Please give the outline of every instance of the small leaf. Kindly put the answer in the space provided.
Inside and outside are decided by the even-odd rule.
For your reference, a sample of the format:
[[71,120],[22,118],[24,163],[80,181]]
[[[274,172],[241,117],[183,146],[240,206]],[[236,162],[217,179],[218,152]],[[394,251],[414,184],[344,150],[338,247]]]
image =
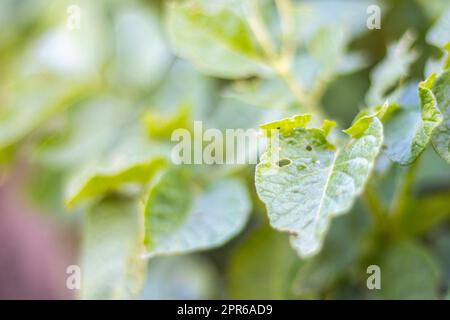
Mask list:
[[203,0],[194,0],[181,3],[171,3],[168,7],[168,23],[169,33],[173,46],[178,54],[194,63],[202,72],[213,76],[233,79],[263,74],[267,71],[263,64],[260,51],[253,38],[252,33],[240,10],[242,4],[238,1],[230,0],[215,2]]
[[[353,126],[345,131],[353,137],[343,147],[338,149],[327,140],[325,131],[319,129],[300,127],[292,128],[293,118],[277,122],[277,126],[290,129],[282,131],[279,136],[279,159],[267,153],[262,155],[261,162],[257,165],[255,177],[257,191],[260,198],[266,205],[272,226],[279,230],[292,233],[291,242],[300,256],[306,257],[316,254],[320,249],[332,217],[343,214],[350,210],[356,197],[362,192],[364,185],[373,167],[375,158],[380,150],[383,137],[381,121],[375,116],[366,116],[357,120]],[[279,167],[277,163],[280,159],[288,159],[292,162],[289,166]],[[273,127],[270,123],[264,127]],[[275,142],[269,139],[269,145]]]
[[415,161],[419,155],[423,152],[431,140],[432,135],[435,129],[441,123],[443,118],[438,108],[437,102],[431,88],[435,78],[434,74],[430,78],[420,84],[418,88],[418,94],[420,101],[420,106],[416,105],[404,105],[397,107],[395,111],[391,111],[388,117],[383,120],[385,136],[386,154],[390,159],[403,165],[409,164]]
[[10,88],[9,90],[13,93],[11,99],[6,98],[5,105],[0,110],[0,154],[5,150],[19,142],[43,124],[50,118],[59,112],[73,104],[85,94],[87,87],[65,83],[59,84],[53,84],[42,81],[38,83],[36,78],[35,81],[19,88]]
[[115,198],[109,198],[96,205],[85,214],[83,232],[83,243],[81,255],[81,261],[82,289],[80,297],[84,299],[118,299],[135,298],[143,285],[145,277],[146,262],[140,258],[143,247],[142,243],[143,233],[139,225],[140,218],[139,209],[135,202],[131,200]]
[[411,47],[415,39],[415,38],[411,33],[407,32],[399,41],[389,46],[386,56],[382,62],[376,66],[371,75],[371,86],[366,99],[368,105],[377,105],[382,103],[387,99],[396,101],[397,90],[390,93],[390,90],[395,89],[399,84],[401,79],[405,77],[411,64],[416,60],[417,54]]
[[433,133],[432,142],[435,149],[441,157],[449,163],[450,163],[450,69],[440,74],[435,81],[432,88],[432,91],[436,99],[438,107],[443,116],[443,120]]
[[145,184],[153,177],[155,173],[165,165],[167,160],[163,153],[159,153],[157,146],[142,139],[142,137],[136,136],[125,140],[102,160],[94,164],[90,164],[85,167],[74,175],[70,181],[67,189],[65,201],[67,207],[72,207],[81,201],[114,191],[128,184]]
[[147,257],[163,254],[169,254],[182,253],[208,249],[222,245],[238,233],[245,226],[250,210],[250,203],[247,191],[240,181],[231,178],[220,180],[202,188],[194,183],[191,173],[181,168],[172,168],[161,174],[150,191],[145,208],[145,220],[146,232],[145,237],[147,248]]
[[171,117],[165,117],[158,113],[150,111],[146,112],[144,115],[143,121],[148,133],[151,138],[170,138],[173,131],[179,128],[184,128],[189,129],[191,125],[191,106],[184,104],[179,109],[176,114]]

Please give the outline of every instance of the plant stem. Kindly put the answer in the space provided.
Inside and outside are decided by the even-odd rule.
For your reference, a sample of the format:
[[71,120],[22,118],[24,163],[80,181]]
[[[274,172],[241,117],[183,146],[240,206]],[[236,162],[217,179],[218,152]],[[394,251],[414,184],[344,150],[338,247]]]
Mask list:
[[386,219],[387,214],[385,210],[382,205],[381,199],[379,198],[377,193],[373,186],[370,182],[367,184],[363,194],[363,199],[365,203],[373,217],[376,223],[382,230],[386,230],[388,225]]
[[[269,33],[264,23],[260,13],[257,0],[251,0],[248,12],[248,19],[249,25],[255,37],[262,49],[273,69],[286,84],[292,93],[304,108],[311,112],[315,111],[308,96],[291,71],[292,56],[288,61],[286,57],[287,56],[279,55],[273,43]],[[280,0],[278,5],[281,11],[280,14],[283,21],[286,15],[292,15],[286,10],[290,10],[289,0]],[[284,22],[284,29],[288,28],[287,33],[292,31],[288,31],[293,27],[289,26],[292,22]],[[295,48],[284,49],[287,50],[295,50]],[[290,45],[284,44],[285,48]]]
[[295,55],[296,50],[295,27],[295,22],[293,14],[293,5],[291,0],[276,0],[277,7],[281,21],[282,37],[282,42],[283,46],[281,55],[287,64],[291,65],[293,59]]
[[392,201],[389,212],[389,215],[394,222],[398,223],[402,220],[405,213],[408,207],[412,192],[413,185],[420,157],[418,159],[409,166],[408,166],[401,183]]

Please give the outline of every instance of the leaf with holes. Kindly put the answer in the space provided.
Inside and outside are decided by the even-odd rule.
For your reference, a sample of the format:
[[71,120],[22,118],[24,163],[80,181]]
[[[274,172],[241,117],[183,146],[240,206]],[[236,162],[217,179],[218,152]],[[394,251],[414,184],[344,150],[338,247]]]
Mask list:
[[[308,116],[303,116],[287,119],[263,126],[262,128],[278,128],[279,135],[269,135],[269,151],[262,155],[261,162],[257,165],[255,177],[258,195],[266,205],[271,225],[279,230],[292,233],[291,242],[300,256],[305,257],[315,255],[321,248],[323,239],[329,227],[331,218],[345,213],[351,208],[356,198],[362,191],[374,164],[375,159],[380,150],[383,138],[383,127],[378,117],[381,111],[375,115],[361,116],[350,128],[345,131],[350,137],[343,147],[337,147],[328,141],[327,136],[333,123],[326,121],[322,129],[306,127]],[[274,142],[279,145],[278,156],[274,155],[271,146]]]

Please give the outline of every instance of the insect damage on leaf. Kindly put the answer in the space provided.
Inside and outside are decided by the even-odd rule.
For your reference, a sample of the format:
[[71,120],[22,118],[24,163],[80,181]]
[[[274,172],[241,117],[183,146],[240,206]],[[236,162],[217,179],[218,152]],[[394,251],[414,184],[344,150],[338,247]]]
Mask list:
[[[257,166],[255,175],[256,187],[259,197],[266,205],[270,221],[273,227],[291,234],[291,243],[301,257],[306,257],[316,254],[320,249],[332,217],[345,213],[351,208],[355,199],[362,191],[365,183],[371,171],[376,157],[380,150],[383,138],[383,129],[379,118],[385,107],[374,115],[361,116],[346,132],[350,136],[344,145],[337,147],[328,141],[327,137],[334,123],[330,121],[326,121],[321,129],[307,127],[309,116],[299,116],[263,125],[263,129],[280,128],[280,134],[276,136],[269,136],[269,150],[271,144],[275,143],[279,144],[279,160],[268,152],[261,156],[261,161]],[[278,165],[281,160],[290,160],[289,165],[282,166]]]

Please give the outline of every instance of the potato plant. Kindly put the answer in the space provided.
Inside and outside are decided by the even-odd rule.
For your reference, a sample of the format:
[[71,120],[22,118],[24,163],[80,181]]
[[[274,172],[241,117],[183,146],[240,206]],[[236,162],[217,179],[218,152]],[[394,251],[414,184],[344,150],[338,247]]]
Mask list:
[[[0,168],[6,188],[12,172],[25,169],[24,197],[59,223],[67,223],[79,233],[79,256],[73,264],[81,266],[81,285],[74,295],[81,299],[217,299],[328,299],[347,298],[370,299],[443,299],[450,295],[450,5],[445,1],[330,1],[260,0],[94,1],[23,1],[3,0],[0,7],[0,65]],[[267,146],[259,155],[257,164],[194,161],[190,164],[173,163],[174,133],[179,128],[191,133],[188,145],[205,151],[212,139],[198,133],[193,122],[225,134],[226,129],[258,129]],[[380,7],[380,28],[369,29],[370,5]],[[381,286],[369,286],[372,267],[378,267]],[[214,157],[236,152],[228,147],[214,149]],[[238,155],[255,151],[248,144]]]

